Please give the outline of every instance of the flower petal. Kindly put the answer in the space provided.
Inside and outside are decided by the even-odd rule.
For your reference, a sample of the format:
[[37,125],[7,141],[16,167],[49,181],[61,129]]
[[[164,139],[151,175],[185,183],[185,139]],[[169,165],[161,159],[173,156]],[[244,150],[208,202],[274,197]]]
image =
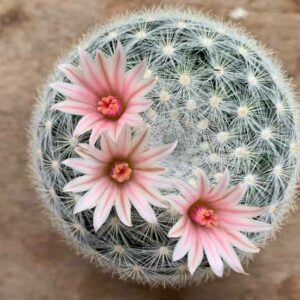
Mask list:
[[193,236],[193,231],[194,229],[192,227],[191,222],[187,221],[185,225],[184,231],[181,237],[178,241],[174,249],[173,254],[173,261],[175,261],[179,260],[186,255],[186,254],[189,250],[191,246],[195,241],[194,234]]
[[108,188],[109,182],[106,178],[100,178],[102,179],[98,179],[98,183],[93,186],[90,190],[81,197],[75,205],[73,213],[75,214],[88,209],[95,207],[100,200],[102,196],[102,195],[106,190]]
[[198,176],[196,190],[197,188],[198,196],[199,198],[203,198],[206,197],[210,190],[210,186],[209,181],[204,171],[200,169],[198,171]]
[[98,124],[93,127],[89,140],[89,143],[94,146],[100,136],[102,132],[104,132],[107,128],[109,124],[107,123],[105,119],[103,119],[96,123]]
[[81,173],[91,175],[95,175],[99,174],[99,167],[97,163],[95,163],[95,161],[85,159],[77,158],[70,158],[65,160],[61,163]]
[[133,226],[132,225],[131,218],[131,204],[128,197],[123,189],[121,189],[120,188],[118,197],[116,198],[115,205],[117,214],[120,219],[122,223],[129,227]]
[[111,68],[110,79],[111,85],[115,85],[117,90],[120,93],[124,92],[123,91],[123,84],[125,75],[126,67],[126,55],[123,47],[121,43],[118,41],[117,47],[115,52],[111,59]]
[[149,140],[149,131],[147,127],[139,133],[134,136],[131,142],[131,145],[130,150],[128,154],[130,156],[134,156],[145,151],[148,146]]
[[223,234],[230,243],[235,247],[236,247],[241,250],[250,253],[256,253],[260,251],[260,249],[255,246],[247,237],[238,231],[234,230],[231,230],[227,228],[226,227],[223,231]]
[[168,234],[168,237],[172,238],[176,238],[180,237],[183,233],[186,225],[186,221],[187,223],[188,221],[187,217],[183,216],[173,225],[173,226],[170,230]]
[[148,201],[146,201],[142,198],[138,192],[136,192],[134,188],[130,185],[126,185],[125,188],[127,194],[131,202],[141,217],[150,223],[156,223],[156,217],[154,212],[152,208],[149,204]]
[[95,185],[98,181],[98,177],[96,177],[93,175],[83,175],[72,180],[66,185],[64,186],[63,191],[66,192],[71,192],[75,193],[82,192],[88,190]]
[[129,103],[134,100],[139,98],[145,95],[152,90],[157,80],[154,78],[150,78],[140,82],[140,83],[135,86],[135,88],[125,93],[125,99],[127,99]]
[[152,105],[152,101],[151,101],[147,99],[139,99],[139,101],[131,101],[129,105],[126,110],[126,112],[130,114],[143,112],[147,110]]
[[148,150],[136,156],[133,160],[137,167],[140,165],[144,165],[145,164],[149,165],[154,163],[159,160],[168,155],[171,154],[176,147],[177,146],[177,142],[169,144],[168,144]]
[[243,268],[237,255],[230,244],[228,242],[220,232],[221,231],[212,229],[207,231],[211,238],[214,242],[217,249],[217,250],[222,258],[227,262],[228,266],[236,272],[246,274]]
[[75,115],[79,115],[83,116],[89,114],[94,113],[94,108],[92,105],[82,102],[70,100],[65,100],[51,106],[51,109],[59,110],[63,112]]
[[100,51],[96,53],[95,61],[96,65],[96,70],[98,74],[98,78],[99,78],[103,79],[101,85],[102,83],[103,89],[104,89],[108,91],[112,91],[114,90],[112,85],[111,84],[109,75],[111,70],[110,69],[110,64],[105,57],[101,51]]
[[130,150],[131,142],[131,130],[129,126],[124,126],[122,129],[121,133],[120,133],[117,141],[118,143],[118,149],[122,149],[122,154],[127,158]]
[[98,79],[98,75],[95,69],[95,65],[89,54],[80,47],[78,48],[80,65],[84,76],[86,80],[86,83],[88,86],[94,93],[99,94],[104,94],[108,91],[106,90],[105,90],[101,84],[100,80]]
[[230,175],[228,170],[227,168],[224,172],[222,177],[220,181],[215,187],[209,194],[209,197],[215,197],[221,194],[224,194],[226,191],[228,187],[230,180]]
[[205,253],[208,261],[212,270],[218,277],[222,277],[223,276],[224,266],[220,256],[214,244],[214,241],[210,238],[205,229],[204,229],[202,230],[201,231],[201,236]]
[[86,86],[87,88],[86,82],[83,76],[83,75],[78,68],[70,64],[60,64],[58,67],[58,69],[62,71],[65,75],[73,84]]
[[69,98],[82,102],[88,103],[95,106],[97,103],[97,96],[95,95],[85,87],[73,84],[62,82],[55,82],[51,84],[50,83],[50,87],[55,90],[59,92]]
[[[203,259],[204,254],[203,247],[201,239],[197,236],[195,236],[194,241],[194,243],[192,243],[191,247],[188,253],[188,267],[191,274],[192,276],[199,265],[200,265]],[[193,233],[196,234],[196,231]]]
[[104,163],[108,163],[111,158],[111,156],[107,153],[104,152],[100,150],[94,146],[90,144],[87,144],[81,143],[73,150],[83,158],[92,160],[96,160],[101,162]]
[[234,216],[242,218],[251,218],[262,215],[264,213],[268,210],[268,207],[252,207],[241,205],[237,205],[239,206],[229,207],[230,206],[222,207],[218,208],[219,213],[220,213],[225,216],[230,217],[230,216]]
[[89,114],[82,117],[77,124],[75,130],[74,128],[73,136],[77,136],[83,133],[88,131],[93,128],[93,126],[103,118],[100,114]]
[[214,203],[214,205],[218,205],[222,206],[227,205],[232,206],[236,205],[241,201],[245,194],[247,189],[247,185],[245,184],[239,184],[235,186],[224,195],[219,195],[214,198],[210,199],[210,202]]
[[142,80],[146,70],[147,64],[146,60],[144,59],[143,61],[138,64],[133,68],[126,73],[125,80],[124,88],[123,92],[128,94],[129,91],[134,87]]
[[167,196],[167,200],[171,205],[171,207],[176,209],[180,214],[184,215],[187,211],[190,206],[187,202],[186,199],[181,196],[173,195],[168,197]]
[[272,229],[272,226],[269,224],[261,221],[250,219],[238,218],[236,217],[219,215],[219,222],[221,226],[221,224],[226,228],[246,232],[257,232],[266,231]]
[[104,192],[99,200],[99,204],[96,207],[93,217],[93,223],[95,231],[96,231],[101,227],[108,217],[113,206],[115,202],[116,196],[116,190],[115,186],[111,183]]
[[186,203],[188,203],[190,204],[198,200],[198,196],[199,196],[197,192],[191,185],[181,180],[175,179],[174,182],[174,187],[178,189],[183,197],[184,200],[185,198]]
[[135,170],[134,172],[135,176],[135,180],[145,186],[151,186],[157,188],[169,188],[171,187],[173,183],[172,179],[166,177],[160,176],[156,174],[144,172],[139,170]]

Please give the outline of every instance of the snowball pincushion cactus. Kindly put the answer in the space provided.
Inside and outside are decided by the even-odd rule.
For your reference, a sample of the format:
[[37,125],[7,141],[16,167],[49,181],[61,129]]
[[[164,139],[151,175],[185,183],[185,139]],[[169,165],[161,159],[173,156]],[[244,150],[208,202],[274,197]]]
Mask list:
[[[82,42],[80,52],[76,49],[64,58],[49,79],[35,111],[31,131],[31,158],[33,174],[40,192],[57,226],[77,249],[107,270],[111,270],[122,278],[155,285],[183,285],[189,282],[199,282],[213,274],[222,276],[224,264],[239,272],[244,272],[242,264],[268,240],[278,227],[293,203],[297,175],[298,125],[296,104],[290,86],[284,78],[279,67],[270,60],[255,42],[233,28],[192,12],[154,10],[127,16],[97,30]],[[158,174],[164,169],[168,170],[163,174]]]

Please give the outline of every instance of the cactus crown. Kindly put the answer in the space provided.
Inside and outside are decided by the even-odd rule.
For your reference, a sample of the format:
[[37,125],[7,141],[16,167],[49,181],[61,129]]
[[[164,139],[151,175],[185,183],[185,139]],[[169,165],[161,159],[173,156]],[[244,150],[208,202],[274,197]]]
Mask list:
[[[195,172],[200,168],[204,169],[212,183],[217,183],[226,167],[231,173],[231,185],[244,182],[249,186],[242,202],[250,206],[268,206],[270,210],[259,219],[272,224],[274,233],[294,201],[293,194],[297,178],[298,127],[295,101],[291,88],[283,76],[280,67],[270,60],[259,45],[244,34],[224,24],[193,12],[167,11],[157,9],[127,16],[95,31],[82,42],[82,47],[86,49],[93,58],[98,48],[109,55],[113,53],[119,40],[122,44],[128,57],[127,68],[132,67],[146,57],[148,65],[144,77],[155,76],[159,80],[148,96],[154,104],[143,114],[143,118],[150,128],[150,145],[154,146],[178,140],[177,149],[162,162],[168,169],[168,174],[193,183]],[[63,192],[63,186],[78,175],[60,163],[65,159],[76,156],[73,149],[80,142],[88,142],[89,133],[75,138],[72,133],[80,117],[49,109],[51,105],[63,100],[63,96],[49,88],[47,83],[34,114],[31,130],[31,158],[33,173],[44,202],[49,208],[57,226],[78,250],[106,269],[116,272],[120,277],[154,285],[183,285],[188,282],[199,282],[212,274],[205,258],[193,276],[189,276],[186,265],[186,257],[176,262],[172,261],[172,253],[176,240],[167,237],[168,231],[178,218],[177,213],[172,209],[155,208],[158,224],[148,224],[133,210],[133,228],[122,225],[113,210],[104,225],[95,234],[92,224],[92,211],[84,211],[74,216],[72,209],[80,195]],[[264,233],[249,233],[248,236],[255,245],[262,246],[271,235]],[[74,50],[61,61],[78,65],[78,51]],[[57,80],[69,82],[60,71],[54,71],[48,82]],[[242,262],[250,257],[239,250],[238,254]]]

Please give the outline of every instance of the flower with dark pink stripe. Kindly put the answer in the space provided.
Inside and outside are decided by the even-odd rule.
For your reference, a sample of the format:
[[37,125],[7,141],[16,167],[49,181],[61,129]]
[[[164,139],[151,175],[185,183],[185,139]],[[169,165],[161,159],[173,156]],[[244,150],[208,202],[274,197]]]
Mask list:
[[176,143],[168,144],[155,148],[148,149],[148,142],[149,136],[148,129],[143,130],[132,138],[130,128],[125,126],[116,141],[112,140],[106,133],[101,134],[100,145],[101,150],[90,144],[81,144],[74,149],[79,154],[80,158],[71,158],[63,161],[63,164],[85,175],[76,178],[69,182],[64,188],[64,192],[86,192],[78,201],[74,208],[74,213],[78,213],[95,207],[93,218],[94,227],[96,232],[106,220],[113,206],[115,206],[117,214],[123,224],[131,227],[131,205],[133,205],[142,218],[151,223],[156,223],[156,217],[152,205],[160,207],[166,207],[166,203],[164,198],[160,193],[159,188],[170,188],[172,183],[169,179],[161,175],[166,169],[157,164],[157,161],[163,158],[172,152],[176,146]]
[[258,232],[271,229],[270,224],[257,220],[253,219],[266,211],[266,207],[251,207],[239,204],[245,194],[247,187],[245,184],[239,184],[228,189],[230,179],[229,170],[225,171],[219,183],[214,187],[210,186],[208,178],[204,172],[200,169],[197,184],[195,188],[181,180],[176,180],[176,186],[181,194],[169,198],[168,202],[180,212],[181,216],[177,223],[170,230],[168,236],[174,238],[180,238],[175,246],[173,254],[173,260],[176,261],[182,258],[187,254],[188,266],[190,273],[193,274],[202,261],[205,254],[209,264],[214,273],[219,277],[223,276],[224,262],[233,270],[240,273],[245,273],[238,257],[234,249],[234,247],[246,252],[253,253],[260,251],[242,232]]
[[144,123],[139,113],[146,111],[151,105],[151,101],[144,97],[153,87],[156,81],[154,78],[142,79],[146,70],[146,60],[144,60],[131,69],[126,72],[126,57],[124,49],[119,41],[115,52],[110,59],[106,58],[101,51],[97,51],[95,59],[91,58],[85,50],[79,48],[79,66],[76,67],[70,64],[63,64],[58,67],[72,83],[60,82],[51,83],[51,87],[65,96],[65,100],[53,105],[51,109],[57,109],[63,112],[72,114],[82,116],[77,125],[74,131],[75,136],[80,135],[87,131],[91,130],[90,141],[93,145],[104,130],[115,140],[119,137],[120,132],[125,125],[134,127],[143,125]]

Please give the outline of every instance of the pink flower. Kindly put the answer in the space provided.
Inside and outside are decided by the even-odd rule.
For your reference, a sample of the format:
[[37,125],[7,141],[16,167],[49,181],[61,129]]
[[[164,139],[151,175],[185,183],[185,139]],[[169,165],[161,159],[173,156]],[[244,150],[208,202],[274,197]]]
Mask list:
[[258,232],[268,230],[272,227],[268,224],[251,218],[258,216],[264,212],[267,208],[251,207],[239,204],[245,193],[247,188],[245,184],[240,184],[228,189],[230,178],[228,170],[226,170],[223,175],[221,181],[212,189],[204,172],[199,171],[199,176],[197,180],[197,185],[195,189],[188,184],[180,180],[176,181],[176,186],[181,194],[168,199],[171,205],[177,209],[182,216],[179,220],[170,230],[168,236],[175,238],[180,237],[175,247],[173,254],[173,260],[176,261],[182,258],[188,253],[188,267],[191,274],[193,274],[202,261],[204,253],[214,273],[221,278],[224,267],[222,259],[235,271],[241,273],[245,273],[233,246],[245,252],[254,253],[260,250],[244,235],[240,232]]
[[88,53],[81,49],[79,51],[80,69],[69,64],[60,65],[59,68],[68,78],[73,83],[55,82],[49,86],[66,96],[66,100],[53,105],[52,108],[68,113],[82,116],[74,131],[74,135],[79,135],[92,129],[90,139],[90,143],[94,144],[104,130],[116,141],[124,125],[135,127],[144,124],[142,119],[139,113],[143,112],[151,106],[151,101],[144,97],[153,87],[155,83],[155,78],[143,79],[146,68],[146,60],[143,61],[130,70],[126,72],[126,56],[123,47],[119,41],[115,52],[110,61],[106,59],[102,52],[97,52],[94,61],[89,57]]
[[69,158],[62,163],[75,170],[85,174],[72,180],[64,187],[64,191],[69,192],[79,192],[88,191],[79,199],[74,208],[74,214],[95,207],[93,219],[94,227],[96,232],[106,220],[114,204],[121,222],[128,226],[131,226],[131,203],[143,219],[151,223],[156,222],[156,216],[150,204],[160,207],[165,207],[164,199],[159,192],[158,188],[171,187],[168,179],[160,175],[165,169],[157,164],[157,161],[169,154],[173,151],[177,143],[168,144],[152,149],[148,149],[148,138],[149,140],[148,128],[131,138],[131,131],[129,127],[124,127],[117,141],[113,141],[106,133],[102,133],[100,141],[101,145],[101,150],[92,145],[84,144],[79,145],[75,149],[81,158]]

